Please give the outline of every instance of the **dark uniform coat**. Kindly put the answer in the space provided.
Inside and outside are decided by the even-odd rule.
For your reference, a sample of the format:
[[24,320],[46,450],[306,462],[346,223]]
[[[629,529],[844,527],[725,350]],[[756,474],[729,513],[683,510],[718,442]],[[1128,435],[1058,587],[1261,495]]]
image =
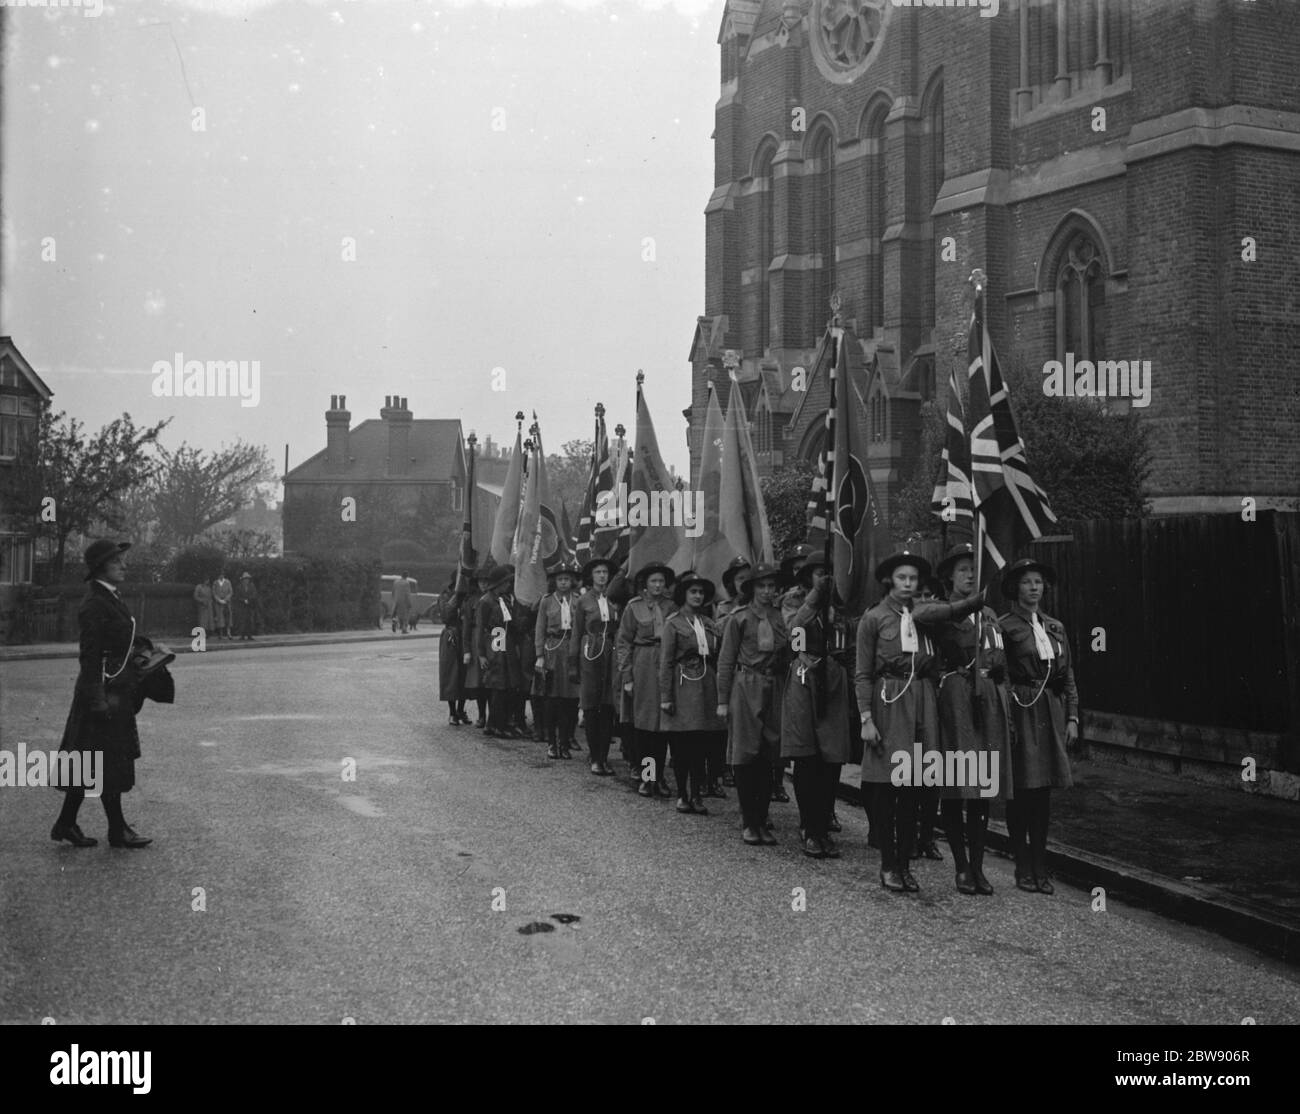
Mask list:
[[259,608],[259,598],[256,586],[251,578],[242,578],[235,590],[234,603],[234,628],[241,635],[255,633]]
[[[792,659],[786,669],[782,705],[781,758],[821,757],[827,763],[846,763],[850,756],[849,738],[848,679],[841,665],[831,657],[825,657],[826,683],[824,696],[819,690],[817,673],[826,651],[826,642],[820,608],[820,592],[810,590],[788,621]],[[795,651],[796,635],[802,629],[802,651]]]
[[[134,760],[141,756],[136,722],[137,696],[128,659],[133,643],[134,625],[130,610],[117,593],[94,580],[78,611],[80,633],[79,670],[60,748],[64,751],[83,751],[83,770],[89,769],[90,752],[101,751],[103,756],[103,792],[110,794],[130,791],[134,784]],[[105,675],[118,675],[106,684]]]
[[197,625],[207,631],[213,629],[213,596],[211,587],[204,583],[200,583],[195,586],[193,594],[197,612],[196,621]]
[[718,670],[718,702],[729,707],[727,764],[745,765],[759,758],[764,743],[774,758],[779,749],[788,644],[788,634],[779,607],[763,608],[756,601],[733,611],[724,619]]
[[1016,789],[1063,788],[1072,786],[1072,776],[1065,741],[1066,719],[1078,716],[1078,697],[1064,624],[1039,610],[1038,616],[1054,649],[1054,657],[1049,663],[1040,659],[1030,614],[1017,604],[1000,619],[1006,653],[1011,720],[1012,783]]
[[714,621],[700,614],[696,616],[704,628],[707,657],[701,658],[695,629],[682,612],[678,611],[665,622],[659,653],[659,695],[661,702],[674,702],[675,714],[662,713],[659,730],[670,733],[689,732],[724,732],[727,726],[717,717],[716,661],[719,647],[717,627]]
[[[954,751],[997,754],[998,796],[1006,796],[1012,785],[1008,701],[1003,681],[1005,677],[1005,657],[1002,637],[993,609],[984,607],[979,625],[980,649],[978,674],[974,673],[977,626],[974,612],[958,619],[949,619],[927,627],[936,645],[941,665],[937,696],[940,746],[946,752]],[[978,785],[946,786],[941,789],[941,796],[948,799],[984,799]],[[980,727],[975,726],[972,705],[972,685],[978,697],[981,715]]]
[[473,692],[483,687],[477,651],[478,640],[477,635],[478,609],[482,594],[475,588],[464,597],[461,606],[461,644],[462,662],[465,653],[469,653],[470,661],[465,665],[462,683],[465,692]]
[[438,614],[443,626],[439,639],[439,661],[440,701],[455,701],[463,698],[463,682],[465,667],[463,663],[461,611],[464,596],[449,588],[441,593],[438,602]]
[[863,615],[858,627],[855,681],[858,703],[864,717],[869,709],[881,736],[881,744],[865,744],[861,768],[862,783],[889,783],[895,767],[893,754],[905,751],[910,762],[914,756],[914,744],[919,741],[925,752],[939,748],[936,680],[939,673],[939,660],[928,627],[951,618],[953,605],[939,602],[917,603],[910,608],[916,631],[918,650],[904,652],[901,646],[902,607],[888,595]]
[[629,603],[623,614],[617,637],[618,670],[621,684],[632,683],[633,687],[629,716],[632,726],[639,731],[656,732],[666,730],[661,720],[659,685],[659,655],[661,640],[673,602],[664,595],[654,600],[644,596],[636,596]]
[[[579,595],[571,591],[566,598],[556,592],[547,594],[540,602],[533,640],[534,663],[537,657],[544,659],[543,695],[564,699],[576,699],[580,696],[578,684],[571,680],[569,659],[577,628]],[[564,603],[568,605],[568,626],[565,626]]]
[[518,605],[506,605],[495,591],[489,590],[480,597],[476,625],[476,656],[487,661],[487,669],[481,676],[480,682],[482,687],[494,690],[516,690],[520,684],[518,649],[518,631],[515,621],[515,611]]
[[599,594],[593,588],[587,590],[578,601],[576,626],[582,638],[573,641],[569,656],[570,674],[579,676],[581,708],[586,709],[607,705],[619,707],[619,676],[616,667],[616,637],[620,612],[616,604],[606,598],[608,620],[601,619]]

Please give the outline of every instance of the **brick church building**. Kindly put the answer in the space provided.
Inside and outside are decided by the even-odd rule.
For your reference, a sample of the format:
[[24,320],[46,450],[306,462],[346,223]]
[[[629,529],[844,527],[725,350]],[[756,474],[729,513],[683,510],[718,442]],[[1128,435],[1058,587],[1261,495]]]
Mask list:
[[690,351],[692,475],[697,474],[708,381],[716,382],[724,405],[732,383],[722,365],[733,351],[764,470],[817,455],[827,398],[822,341],[835,291],[852,343],[852,374],[862,396],[875,487],[889,505],[917,466],[922,403],[945,403],[950,371],[964,384],[973,268],[987,272],[989,329],[1003,364],[1039,373],[1051,359],[1151,361],[1151,393],[1140,414],[1153,427],[1154,466],[1147,489],[1156,513],[1238,510],[1248,494],[1262,507],[1300,508],[1300,133],[1300,5],[1290,0],[1001,0],[998,11],[873,0],[726,0],[720,31],[721,93],[716,108],[715,187],[706,207],[706,295]]

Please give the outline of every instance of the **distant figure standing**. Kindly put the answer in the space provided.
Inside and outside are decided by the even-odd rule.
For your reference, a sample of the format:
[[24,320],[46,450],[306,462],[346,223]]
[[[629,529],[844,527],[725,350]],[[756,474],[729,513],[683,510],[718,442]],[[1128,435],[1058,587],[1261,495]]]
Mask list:
[[411,584],[406,575],[402,574],[394,581],[392,589],[392,631],[396,633],[400,622],[401,633],[407,633],[412,601]]
[[257,589],[249,573],[244,571],[241,576],[235,595],[234,606],[236,625],[240,630],[240,640],[253,640],[252,630],[255,624],[259,601]]
[[213,591],[209,584],[200,581],[194,588],[193,597],[196,604],[197,616],[197,625],[206,633],[212,630],[213,608]]
[[231,607],[234,591],[233,586],[223,570],[212,583],[212,597],[214,629],[218,635],[223,635],[228,640],[232,639]]

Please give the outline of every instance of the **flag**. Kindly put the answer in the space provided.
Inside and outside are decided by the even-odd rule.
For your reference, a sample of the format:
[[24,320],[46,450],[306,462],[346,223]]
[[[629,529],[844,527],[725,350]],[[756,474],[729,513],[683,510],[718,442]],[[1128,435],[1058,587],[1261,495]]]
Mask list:
[[533,450],[527,473],[524,494],[513,551],[513,563],[515,567],[515,596],[523,605],[534,607],[546,592],[548,569],[556,564],[560,550],[560,532],[549,489],[544,451],[538,425],[532,427]]
[[560,532],[561,542],[559,562],[568,565],[572,565],[576,559],[575,546],[575,537],[567,511],[567,505],[561,501],[560,508]]
[[[752,564],[774,562],[774,553],[758,473],[743,396],[739,383],[733,382],[730,392],[723,433],[720,482],[718,491],[720,528],[731,549],[731,556],[741,556]],[[725,562],[717,569],[719,578]]]
[[738,551],[722,530],[722,505],[720,494],[723,470],[724,420],[714,384],[710,381],[708,385],[708,400],[705,414],[697,488],[700,494],[702,521],[692,528],[691,533],[699,532],[697,537],[684,539],[682,549],[675,557],[674,568],[691,568],[720,586],[721,576]]
[[469,591],[475,569],[476,555],[473,546],[473,502],[476,492],[475,469],[475,455],[471,445],[468,460],[468,466],[464,492],[464,515],[455,590],[462,593]]
[[973,509],[970,476],[970,447],[966,433],[961,399],[954,370],[950,375],[948,407],[946,417],[946,439],[942,451],[939,472],[931,502],[931,510],[946,524],[957,524],[968,529],[973,526]]
[[523,449],[521,431],[517,428],[514,450],[509,463],[500,502],[497,509],[490,544],[490,557],[495,566],[510,563],[513,540],[517,529],[522,491]]
[[844,609],[850,615],[861,614],[875,602],[874,567],[890,548],[890,537],[870,479],[867,454],[859,417],[864,410],[848,374],[848,342],[844,330],[835,328],[835,357],[831,369],[831,395],[828,409],[825,457],[822,475],[830,481],[826,486],[826,525],[831,537],[831,557],[835,588]]
[[597,404],[592,460],[587,487],[580,510],[576,544],[576,560],[583,565],[596,556],[603,555],[600,547],[605,541],[598,542],[596,538],[595,510],[602,497],[602,492],[612,491],[614,485],[609,452],[603,405]]
[[631,462],[631,484],[623,487],[629,531],[629,571],[634,572],[654,560],[670,564],[684,540],[684,530],[681,521],[682,497],[662,458],[640,381],[638,381],[635,453]]
[[977,289],[968,342],[971,423],[971,474],[973,503],[981,518],[984,550],[996,568],[1002,568],[1032,539],[1040,537],[1057,522],[1046,495],[1033,480],[1010,405],[1009,397],[985,323],[983,292]]

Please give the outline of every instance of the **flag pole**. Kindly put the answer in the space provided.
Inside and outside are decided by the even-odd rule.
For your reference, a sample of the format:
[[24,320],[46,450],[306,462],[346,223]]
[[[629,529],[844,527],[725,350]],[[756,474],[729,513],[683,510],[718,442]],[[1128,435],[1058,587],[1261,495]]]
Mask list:
[[[983,606],[975,611],[976,639],[971,678],[972,724],[978,729],[983,725],[978,692],[981,665],[983,636],[982,632]],[[974,533],[976,589],[977,593],[983,589],[984,546],[983,541],[983,515],[977,501],[977,490],[972,466],[970,480]],[[982,310],[982,301],[986,278],[983,271],[977,268],[971,274],[970,281],[975,285],[975,303],[974,312],[978,314],[981,322],[981,349],[986,353],[988,348],[987,323]]]
[[831,599],[835,583],[833,560],[833,532],[836,519],[835,491],[836,469],[839,464],[835,452],[835,440],[838,434],[834,424],[837,402],[839,356],[843,339],[839,313],[841,302],[839,292],[835,291],[832,295],[830,306],[832,313],[829,332],[832,342],[829,382],[830,386],[827,421],[826,516],[826,529],[824,543],[825,583],[826,589],[821,602],[821,621],[824,644],[818,668],[818,710],[824,709],[828,682],[827,659],[833,648],[832,613]]

